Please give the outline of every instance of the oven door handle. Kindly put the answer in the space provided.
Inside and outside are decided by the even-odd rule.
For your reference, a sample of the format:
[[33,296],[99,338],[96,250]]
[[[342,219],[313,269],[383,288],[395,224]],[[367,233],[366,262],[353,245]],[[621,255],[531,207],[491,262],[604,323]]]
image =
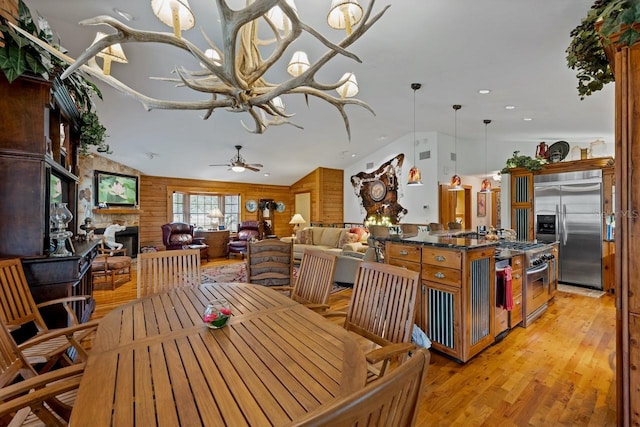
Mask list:
[[526,272],[527,276],[529,275],[538,273],[548,269],[548,264],[546,261],[542,266],[532,269],[527,269]]

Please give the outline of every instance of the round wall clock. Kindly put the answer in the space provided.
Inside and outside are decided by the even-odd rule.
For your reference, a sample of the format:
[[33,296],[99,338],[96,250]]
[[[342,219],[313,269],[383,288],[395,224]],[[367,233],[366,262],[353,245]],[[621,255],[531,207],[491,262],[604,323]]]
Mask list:
[[376,180],[370,184],[369,194],[372,199],[377,202],[383,200],[386,195],[387,189],[385,184],[381,180]]
[[256,201],[254,200],[248,200],[245,205],[245,207],[247,211],[252,213],[256,211],[258,206]]
[[279,214],[280,213],[284,212],[286,207],[285,203],[280,201],[281,202],[277,202],[276,206],[276,210]]

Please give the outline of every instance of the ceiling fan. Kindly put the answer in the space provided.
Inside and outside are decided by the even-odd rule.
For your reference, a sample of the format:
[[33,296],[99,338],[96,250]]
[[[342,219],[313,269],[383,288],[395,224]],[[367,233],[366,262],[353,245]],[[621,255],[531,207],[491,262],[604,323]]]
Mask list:
[[263,166],[264,165],[255,163],[254,164],[246,163],[244,159],[240,154],[240,150],[242,149],[242,145],[236,145],[237,154],[232,158],[230,159],[229,163],[225,164],[213,164],[208,166],[228,166],[232,171],[237,172],[242,172],[246,169],[256,172],[260,171]]

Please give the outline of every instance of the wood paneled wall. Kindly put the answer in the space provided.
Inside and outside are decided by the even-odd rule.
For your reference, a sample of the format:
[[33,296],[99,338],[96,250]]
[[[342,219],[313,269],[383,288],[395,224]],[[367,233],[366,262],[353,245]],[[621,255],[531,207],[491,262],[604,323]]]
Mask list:
[[275,234],[279,236],[287,236],[291,234],[293,229],[289,222],[293,214],[293,205],[294,197],[288,186],[263,185],[239,183],[150,176],[142,175],[140,179],[140,208],[143,212],[140,218],[140,246],[156,246],[163,249],[161,229],[161,225],[172,221],[171,203],[173,191],[195,191],[226,194],[239,194],[241,198],[241,221],[258,219],[258,212],[248,213],[243,205],[248,200],[258,201],[262,198],[270,198],[278,202],[283,201],[287,207],[282,213],[274,212],[273,224]]
[[295,194],[309,192],[311,195],[311,217],[310,222],[331,224],[344,222],[344,171],[339,169],[318,168],[302,178],[291,186],[291,194],[293,199],[295,199]]

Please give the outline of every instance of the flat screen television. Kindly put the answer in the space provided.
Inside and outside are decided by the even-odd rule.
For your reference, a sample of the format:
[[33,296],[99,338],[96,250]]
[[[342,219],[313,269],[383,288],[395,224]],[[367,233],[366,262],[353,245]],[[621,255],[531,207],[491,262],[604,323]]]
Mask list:
[[96,205],[106,204],[109,206],[131,206],[138,205],[138,177],[134,176],[96,170],[94,174],[95,180],[95,185],[94,189]]

